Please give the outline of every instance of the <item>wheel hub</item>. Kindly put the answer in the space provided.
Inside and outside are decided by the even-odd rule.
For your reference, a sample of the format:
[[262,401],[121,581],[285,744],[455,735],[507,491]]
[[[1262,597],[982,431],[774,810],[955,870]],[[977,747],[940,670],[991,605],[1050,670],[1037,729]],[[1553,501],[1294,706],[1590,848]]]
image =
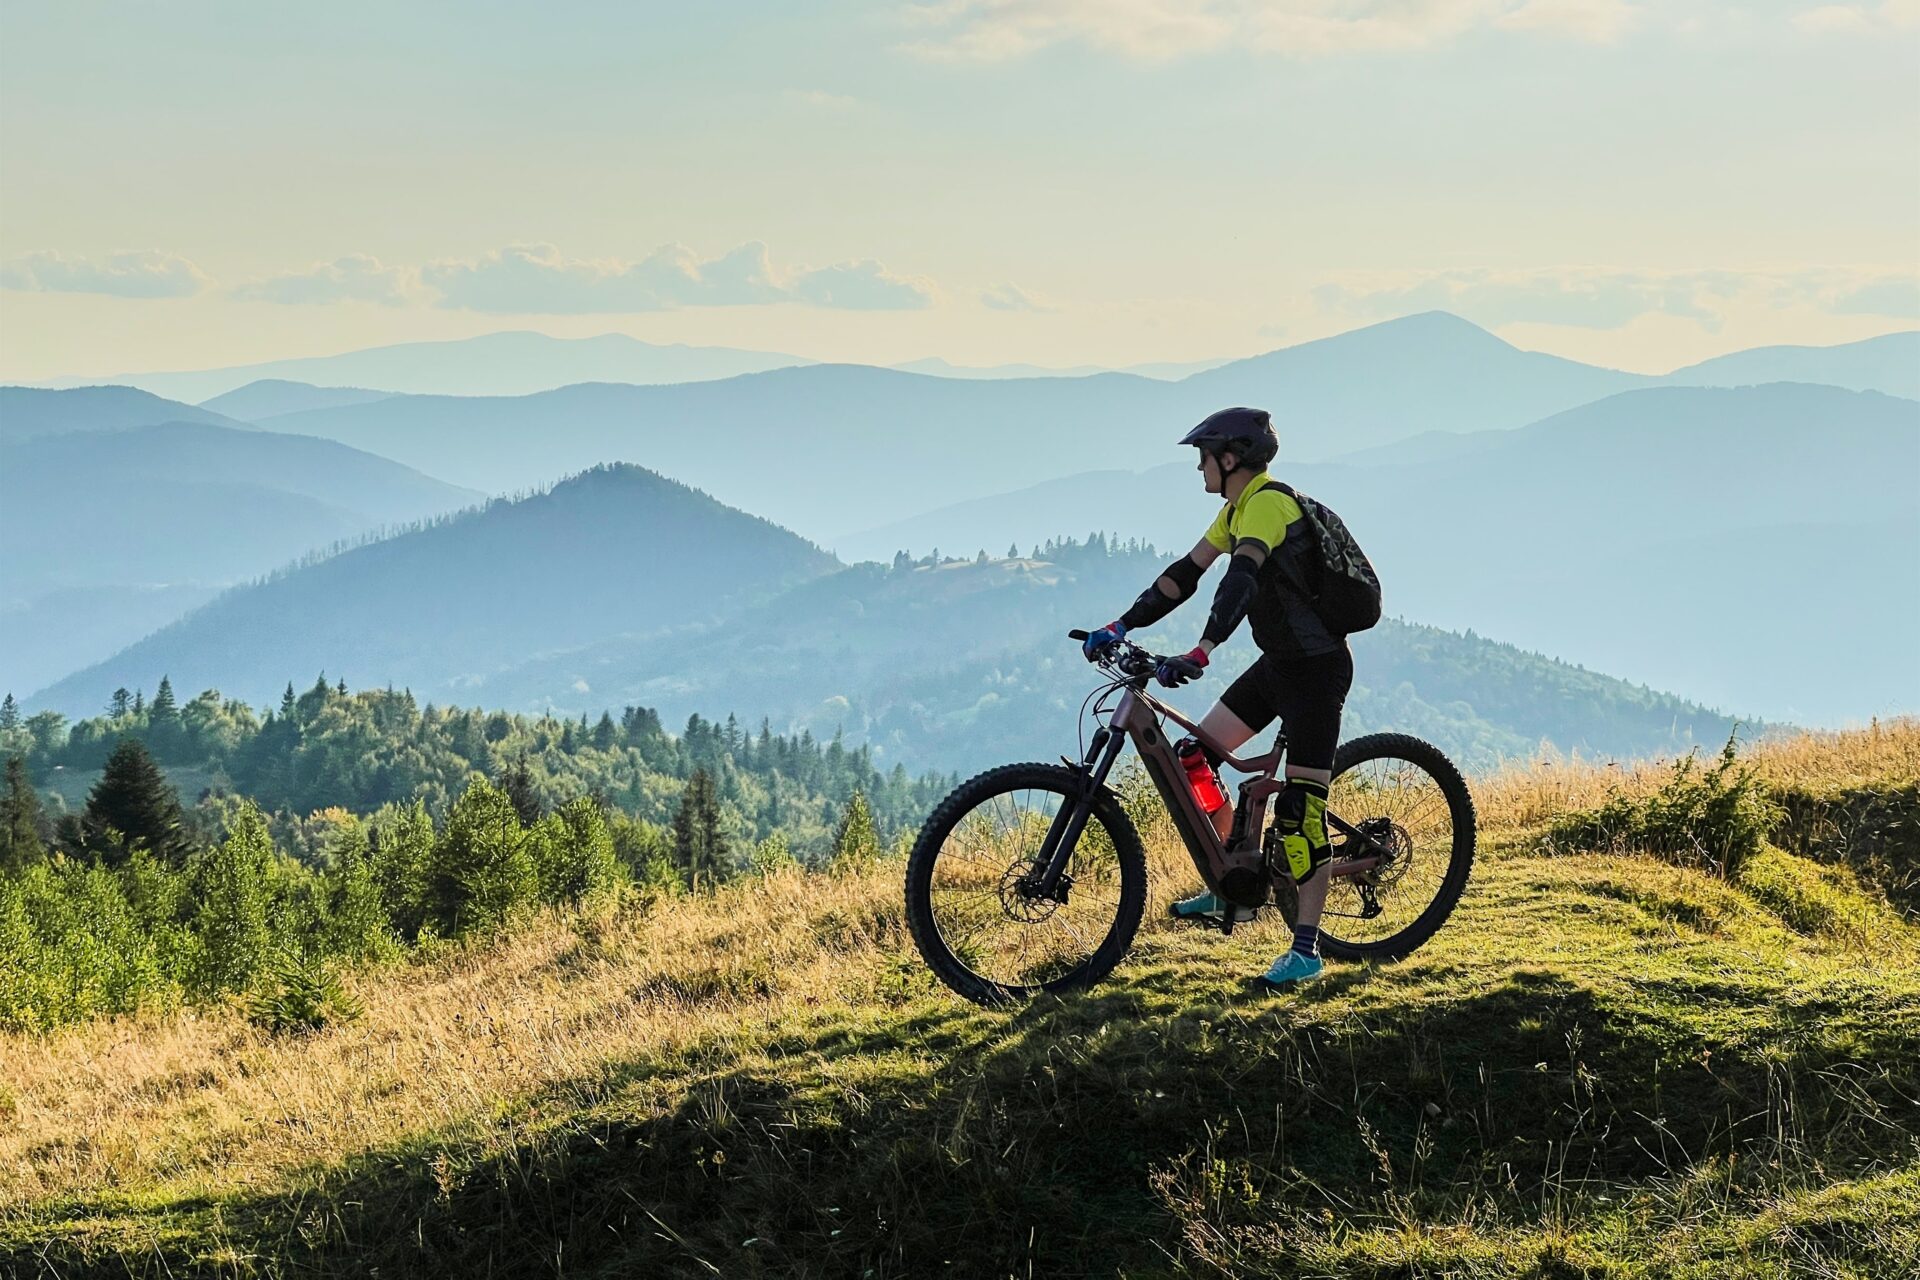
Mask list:
[[1358,829],[1383,855],[1383,861],[1364,876],[1363,882],[1375,890],[1389,888],[1404,876],[1410,865],[1414,850],[1413,839],[1405,827],[1385,817],[1367,819],[1358,824]]
[[1009,919],[1025,923],[1038,923],[1050,918],[1067,899],[1072,882],[1071,877],[1061,874],[1054,896],[1042,897],[1037,883],[1040,869],[1022,858],[1009,866],[1002,876],[999,887],[999,898],[1003,912]]

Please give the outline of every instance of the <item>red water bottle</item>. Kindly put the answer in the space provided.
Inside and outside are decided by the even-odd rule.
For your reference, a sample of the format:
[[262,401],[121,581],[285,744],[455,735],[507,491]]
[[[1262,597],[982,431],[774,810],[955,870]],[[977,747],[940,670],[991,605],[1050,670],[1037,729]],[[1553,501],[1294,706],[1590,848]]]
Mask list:
[[1211,816],[1228,802],[1217,776],[1196,739],[1190,737],[1182,740],[1177,747],[1177,755],[1186,773],[1192,791],[1203,812]]

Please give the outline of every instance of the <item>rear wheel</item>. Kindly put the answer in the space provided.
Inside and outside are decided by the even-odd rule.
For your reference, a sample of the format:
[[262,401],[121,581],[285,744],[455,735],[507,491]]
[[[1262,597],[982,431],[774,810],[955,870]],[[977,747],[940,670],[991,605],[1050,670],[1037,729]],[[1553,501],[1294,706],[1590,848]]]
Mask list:
[[[1343,744],[1337,753],[1327,810],[1391,852],[1385,864],[1365,874],[1333,878],[1321,927],[1322,953],[1338,959],[1399,959],[1411,953],[1438,930],[1459,902],[1470,873],[1476,845],[1476,815],[1466,782],[1452,762],[1433,745],[1407,735],[1375,733]],[[1330,828],[1336,861],[1361,854],[1358,842]]]
[[906,884],[907,920],[920,953],[942,982],[971,1001],[993,1004],[1092,985],[1111,971],[1130,946],[1145,906],[1146,870],[1140,839],[1113,792],[1103,786],[1095,793],[1087,823],[1068,860],[1058,893],[1043,899],[1036,892],[1041,847],[1057,814],[1081,793],[1083,776],[1062,766],[1033,763],[998,767],[965,782],[932,812],[908,857]]

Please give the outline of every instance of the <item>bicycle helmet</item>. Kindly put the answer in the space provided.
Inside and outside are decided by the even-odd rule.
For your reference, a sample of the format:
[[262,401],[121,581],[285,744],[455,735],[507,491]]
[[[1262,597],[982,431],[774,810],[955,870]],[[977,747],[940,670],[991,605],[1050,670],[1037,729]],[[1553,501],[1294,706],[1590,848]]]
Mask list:
[[1278,452],[1277,438],[1268,411],[1242,407],[1234,407],[1221,410],[1209,416],[1187,433],[1178,443],[1197,447],[1215,456],[1230,452],[1238,459],[1236,470],[1243,467],[1262,468],[1271,462]]

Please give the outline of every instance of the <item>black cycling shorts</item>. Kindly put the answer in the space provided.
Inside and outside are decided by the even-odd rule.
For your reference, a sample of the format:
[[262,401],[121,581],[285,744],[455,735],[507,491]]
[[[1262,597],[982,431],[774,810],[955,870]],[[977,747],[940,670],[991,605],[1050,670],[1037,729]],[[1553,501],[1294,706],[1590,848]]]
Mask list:
[[1345,647],[1320,656],[1278,658],[1264,655],[1235,680],[1219,701],[1257,734],[1278,718],[1288,738],[1287,763],[1296,767],[1332,769],[1337,747],[1344,701],[1354,678],[1351,652]]

